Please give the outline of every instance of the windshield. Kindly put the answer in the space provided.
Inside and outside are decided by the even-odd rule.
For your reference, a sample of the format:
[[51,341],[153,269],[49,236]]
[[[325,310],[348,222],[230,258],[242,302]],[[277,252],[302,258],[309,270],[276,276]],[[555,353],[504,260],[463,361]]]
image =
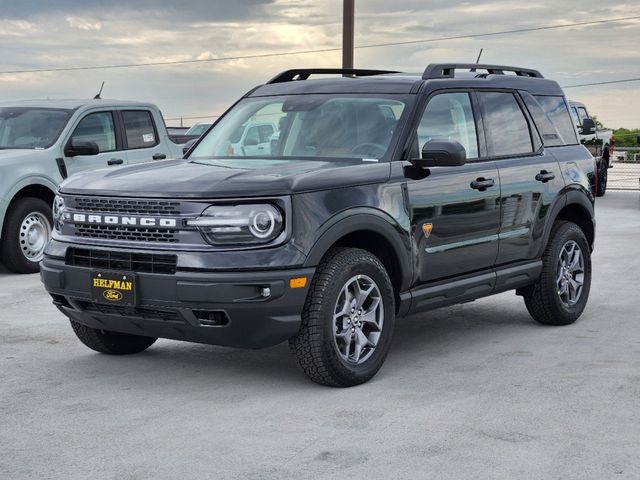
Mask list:
[[378,161],[386,155],[406,104],[406,97],[394,95],[377,96],[317,94],[251,98],[242,100],[201,140],[189,157],[194,160],[209,158],[261,158],[265,157],[281,159],[293,158],[300,159],[354,159],[364,161]]
[[211,125],[210,123],[204,124],[205,123],[201,123],[193,126],[187,130],[184,134],[185,135],[202,135]]
[[47,148],[54,144],[59,136],[71,115],[72,110],[23,107],[0,107],[0,149],[42,149]]

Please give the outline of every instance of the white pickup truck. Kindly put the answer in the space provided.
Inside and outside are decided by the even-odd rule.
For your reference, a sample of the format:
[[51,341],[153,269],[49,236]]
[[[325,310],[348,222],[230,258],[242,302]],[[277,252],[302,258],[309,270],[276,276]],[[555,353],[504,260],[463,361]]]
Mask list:
[[153,104],[124,101],[95,99],[91,100],[59,100],[25,101],[0,104],[0,257],[7,268],[17,273],[37,272],[52,226],[52,204],[58,184],[65,178],[78,172],[102,168],[111,168],[143,162],[182,157],[182,147],[170,137],[159,109]]
[[579,102],[573,101],[569,101],[571,114],[578,131],[581,143],[589,150],[596,160],[597,166],[596,172],[597,176],[596,181],[596,188],[597,196],[604,196],[606,192],[608,176],[608,169],[612,167],[610,160],[613,156],[615,144],[613,135],[613,131],[605,129],[597,129],[595,122],[588,112],[585,105]]

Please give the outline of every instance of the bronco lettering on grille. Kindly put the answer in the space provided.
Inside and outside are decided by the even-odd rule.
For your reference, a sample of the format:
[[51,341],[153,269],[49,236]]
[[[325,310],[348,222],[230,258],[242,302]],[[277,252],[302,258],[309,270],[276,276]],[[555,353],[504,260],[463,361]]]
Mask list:
[[136,217],[136,216],[103,215],[99,215],[78,213],[74,213],[72,218],[75,223],[82,223],[103,225],[130,226],[154,227],[175,228],[177,225],[177,220],[173,218]]

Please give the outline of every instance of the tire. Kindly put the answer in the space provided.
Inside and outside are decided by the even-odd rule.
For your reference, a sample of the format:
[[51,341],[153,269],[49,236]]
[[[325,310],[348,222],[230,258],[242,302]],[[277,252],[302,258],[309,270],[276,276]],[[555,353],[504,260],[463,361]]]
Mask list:
[[600,163],[600,167],[598,175],[597,197],[602,197],[606,194],[608,178],[608,174],[609,156],[603,156]]
[[[591,282],[591,261],[589,244],[582,230],[573,222],[559,221],[554,224],[548,244],[542,258],[543,264],[542,272],[536,283],[524,290],[523,295],[527,310],[536,322],[546,325],[568,325],[573,323],[580,317],[586,306],[589,294]],[[563,258],[576,259],[569,253],[572,244],[579,249],[582,259],[582,265],[578,265],[572,275],[562,268]],[[582,286],[574,304],[570,298],[571,292],[579,290],[571,287],[582,280]],[[567,280],[567,274],[573,277],[574,283]],[[566,291],[562,285],[568,286]]]
[[0,252],[4,265],[11,271],[15,273],[35,273],[39,271],[39,263],[43,256],[44,249],[50,235],[53,223],[51,206],[41,199],[32,197],[25,197],[14,200],[11,204],[6,216],[2,232]]
[[158,339],[156,338],[94,329],[71,320],[70,321],[73,331],[81,342],[88,347],[93,350],[101,353],[113,355],[122,355],[138,353],[143,351],[150,347]]
[[[319,384],[336,387],[349,387],[364,383],[371,379],[382,366],[391,345],[395,319],[394,293],[390,279],[383,265],[377,257],[367,251],[353,248],[336,248],[329,251],[321,261],[313,278],[303,309],[301,326],[297,335],[289,340],[290,348],[303,372],[313,381]],[[362,291],[371,290],[364,302],[350,309],[355,304],[349,301],[358,287]],[[375,347],[368,346],[364,339],[375,342]],[[335,314],[339,308],[345,314]],[[358,309],[364,310],[358,317]]]

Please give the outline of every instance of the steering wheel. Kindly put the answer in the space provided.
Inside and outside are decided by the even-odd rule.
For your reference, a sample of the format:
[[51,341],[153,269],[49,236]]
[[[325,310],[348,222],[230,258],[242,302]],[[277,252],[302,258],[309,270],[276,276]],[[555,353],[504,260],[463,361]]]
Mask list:
[[351,151],[351,153],[361,155],[368,156],[372,158],[378,158],[382,157],[386,153],[387,147],[383,145],[371,142],[367,142],[356,145]]

